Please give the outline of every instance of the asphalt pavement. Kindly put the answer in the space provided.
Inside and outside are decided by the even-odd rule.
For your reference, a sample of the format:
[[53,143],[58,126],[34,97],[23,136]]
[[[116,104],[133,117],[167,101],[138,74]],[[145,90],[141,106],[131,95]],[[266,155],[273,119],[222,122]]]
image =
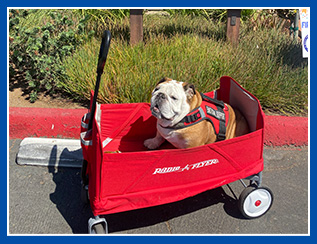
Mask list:
[[[109,234],[123,235],[128,234],[208,234],[212,235],[235,234],[259,234],[304,235],[309,234],[309,207],[308,203],[309,167],[308,155],[309,151],[307,147],[296,148],[288,147],[281,148],[265,147],[264,156],[263,185],[268,186],[275,196],[271,209],[262,217],[255,219],[245,219],[238,210],[237,199],[244,188],[239,181],[205,192],[193,197],[174,203],[143,209],[109,215],[105,216],[108,224]],[[15,163],[21,139],[10,139],[9,144],[9,234],[87,234],[88,219],[93,216],[90,207],[82,203],[80,197],[81,189],[80,168],[30,166],[21,166]]]

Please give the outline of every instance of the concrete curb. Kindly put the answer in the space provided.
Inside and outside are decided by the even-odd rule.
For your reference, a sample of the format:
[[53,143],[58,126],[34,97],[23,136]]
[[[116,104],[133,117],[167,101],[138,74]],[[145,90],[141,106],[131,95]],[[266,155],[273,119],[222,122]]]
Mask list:
[[[80,123],[82,116],[89,110],[85,109],[74,109],[44,108],[35,108],[9,107],[9,137],[13,139],[22,139],[28,137],[33,137],[68,138],[79,139],[80,127]],[[270,146],[283,146],[287,145],[302,146],[308,145],[308,117],[271,116],[265,116],[265,127],[264,144]]]
[[30,137],[22,140],[20,144],[18,153],[16,159],[17,164],[22,165],[44,166],[63,167],[70,167],[81,168],[83,160],[83,156],[81,147],[80,140],[76,139],[67,139],[45,138],[40,138]]

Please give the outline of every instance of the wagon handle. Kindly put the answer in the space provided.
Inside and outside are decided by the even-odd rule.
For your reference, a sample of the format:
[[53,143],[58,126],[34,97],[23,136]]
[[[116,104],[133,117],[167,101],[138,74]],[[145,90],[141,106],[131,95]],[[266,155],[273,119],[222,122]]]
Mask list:
[[111,38],[111,34],[110,31],[107,30],[103,32],[102,41],[100,47],[98,62],[97,69],[97,80],[95,86],[93,101],[91,111],[91,117],[89,121],[88,128],[88,130],[92,129],[93,121],[94,116],[96,107],[96,102],[97,100],[100,83],[101,75],[103,74],[104,68],[106,61],[110,45]]
[[111,35],[110,31],[106,30],[107,31],[104,31],[102,38],[102,42],[100,46],[99,57],[98,59],[97,74],[102,74],[104,69],[104,67],[107,57],[109,49],[111,39]]

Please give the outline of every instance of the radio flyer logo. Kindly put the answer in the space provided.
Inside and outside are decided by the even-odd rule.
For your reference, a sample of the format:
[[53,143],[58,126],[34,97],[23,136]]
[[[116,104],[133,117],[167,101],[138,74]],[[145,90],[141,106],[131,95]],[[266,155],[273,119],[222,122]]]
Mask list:
[[217,159],[211,159],[209,160],[208,160],[200,162],[193,164],[188,164],[184,167],[178,166],[169,167],[157,168],[155,169],[153,175],[159,174],[163,174],[175,172],[181,172],[193,170],[209,166],[214,165],[219,163],[219,160]]

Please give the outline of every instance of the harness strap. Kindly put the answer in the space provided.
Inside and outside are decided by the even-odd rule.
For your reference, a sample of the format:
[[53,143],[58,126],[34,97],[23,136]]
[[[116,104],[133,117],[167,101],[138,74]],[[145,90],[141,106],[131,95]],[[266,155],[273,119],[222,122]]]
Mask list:
[[[226,124],[225,116],[223,117],[225,118],[219,118],[217,115],[217,119],[219,119],[219,132],[217,136],[217,141],[225,140],[226,136],[226,128],[225,124]],[[225,115],[224,111],[223,112],[224,106],[224,102],[219,100],[214,99],[205,95],[202,92],[201,94],[202,98],[206,100],[211,102],[216,105],[218,112],[219,110],[221,114]]]
[[195,114],[189,115],[188,115],[184,118],[184,122],[188,124],[189,124],[196,121],[201,118],[200,111],[198,110]]
[[[210,106],[204,105],[205,111],[201,106],[189,112],[189,114],[180,121],[180,122],[173,126],[173,128],[177,129],[181,129],[198,123],[204,120],[208,120],[212,125],[214,129],[217,134],[217,141],[225,140],[226,136],[226,118],[224,110],[225,106],[223,101],[220,101],[207,96],[201,93],[202,99],[215,105],[217,109],[215,109]],[[207,116],[211,116],[213,117],[219,121],[219,127],[218,134],[213,122],[211,118]]]
[[[223,119],[219,119],[219,132],[217,136],[217,141],[225,140],[226,138],[226,125],[225,127],[226,122],[225,118]],[[224,114],[223,108],[217,105],[216,106],[218,110],[219,111],[220,111]]]
[[223,111],[224,106],[224,102],[213,98],[209,97],[202,93],[200,93],[200,94],[204,100],[205,100],[209,101],[217,106],[221,107]]
[[[216,110],[213,108],[206,105],[206,110],[207,114],[213,117],[219,121],[219,131],[217,135],[217,141],[225,140],[226,136],[226,118],[225,113],[223,109],[224,108],[224,104],[222,101],[222,104],[215,104],[217,110]],[[214,124],[213,121],[207,118],[212,124],[217,134],[216,129]],[[223,107],[222,105],[223,103]]]

